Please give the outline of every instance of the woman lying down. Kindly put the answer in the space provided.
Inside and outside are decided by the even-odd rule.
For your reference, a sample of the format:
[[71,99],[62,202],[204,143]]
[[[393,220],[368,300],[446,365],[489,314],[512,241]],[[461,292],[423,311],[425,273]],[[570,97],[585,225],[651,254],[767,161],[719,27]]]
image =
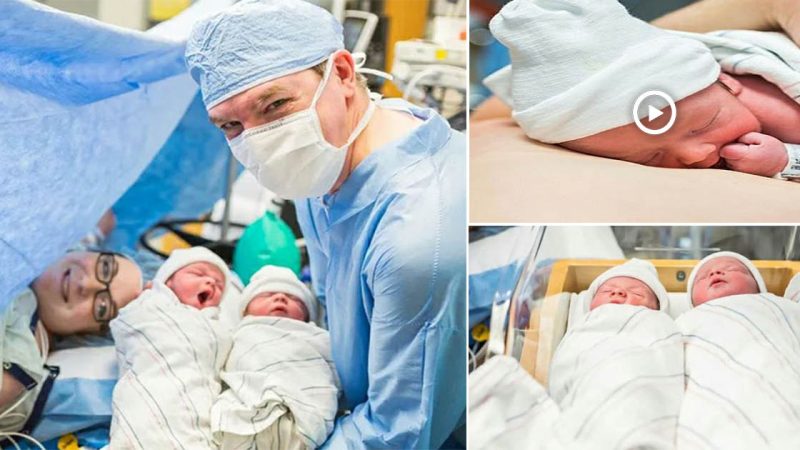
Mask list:
[[72,251],[49,267],[26,288],[17,298],[13,299],[0,319],[2,326],[0,337],[0,352],[3,364],[2,380],[0,384],[0,440],[8,436],[15,441],[25,441],[23,436],[29,436],[41,417],[48,392],[58,372],[57,368],[48,366],[46,361],[51,345],[68,336],[84,334],[102,334],[107,331],[109,322],[121,308],[138,296],[142,290],[142,274],[136,263],[120,254],[82,251]]
[[314,297],[290,270],[268,265],[256,273],[243,293],[238,293],[225,262],[206,248],[175,250],[140,297],[122,309],[110,326],[117,348],[121,377],[114,389],[110,449],[148,449],[187,448],[196,449],[261,448],[292,449],[315,448],[322,444],[332,430],[337,409],[338,381],[331,359],[328,333],[314,324],[316,309]]
[[548,391],[535,381],[512,358],[495,357],[472,375],[470,382],[470,416],[473,423],[485,424],[482,433],[469,437],[477,448],[491,448],[501,442],[513,447],[546,448],[600,448],[705,449],[797,448],[800,434],[800,305],[766,292],[761,275],[747,259],[735,253],[721,252],[701,260],[690,276],[688,291],[695,307],[674,321],[666,314],[668,298],[650,263],[634,260],[605,272],[587,290],[591,300],[589,312],[581,322],[572,325],[557,349],[551,365]]

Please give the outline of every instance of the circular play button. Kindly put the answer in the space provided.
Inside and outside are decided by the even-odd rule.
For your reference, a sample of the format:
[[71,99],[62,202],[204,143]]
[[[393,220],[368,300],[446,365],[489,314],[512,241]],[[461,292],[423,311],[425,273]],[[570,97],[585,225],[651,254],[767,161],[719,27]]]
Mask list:
[[[633,118],[636,125],[640,130],[647,134],[654,135],[659,135],[664,133],[670,129],[675,123],[677,112],[675,102],[664,92],[654,90],[648,91],[640,95],[635,102],[633,108]],[[652,122],[666,113],[661,111],[665,100],[670,109],[668,122],[662,127],[655,129],[649,128],[642,123],[640,117],[640,108],[646,108],[646,115],[648,122]],[[653,106],[656,105],[661,107]]]

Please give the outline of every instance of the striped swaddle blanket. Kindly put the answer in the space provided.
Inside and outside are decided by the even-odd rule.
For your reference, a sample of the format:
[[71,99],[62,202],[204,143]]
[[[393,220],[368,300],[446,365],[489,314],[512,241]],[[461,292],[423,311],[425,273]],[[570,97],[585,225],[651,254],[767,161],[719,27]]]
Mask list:
[[573,324],[558,347],[551,366],[549,393],[560,409],[560,414],[553,427],[554,433],[551,439],[565,448],[627,449],[636,448],[659,449],[674,449],[676,426],[684,389],[683,376],[683,348],[680,334],[670,316],[662,312],[629,305],[605,305],[590,312],[581,324]]
[[590,312],[580,323],[573,323],[557,350],[551,365],[549,392],[528,375],[514,359],[506,357],[493,358],[472,374],[469,381],[470,448],[487,449],[509,448],[559,450],[674,449],[676,428],[683,390],[683,357],[681,337],[670,316],[658,311],[627,305],[607,305]]
[[243,319],[233,336],[233,347],[220,377],[227,387],[215,402],[212,409],[212,430],[222,449],[256,448],[273,449],[296,449],[315,448],[321,445],[332,431],[338,404],[338,379],[330,353],[329,332],[312,324],[285,318],[248,316]]
[[686,391],[679,420],[678,435],[678,449],[779,449],[800,448],[800,305],[771,294],[747,294],[727,297],[706,303],[680,316],[675,322],[684,336],[685,350]]
[[478,450],[513,449],[553,449],[560,448],[557,443],[548,441],[560,412],[558,407],[547,394],[546,389],[521,367],[518,361],[511,357],[502,355],[493,357],[470,374],[468,381],[468,424],[467,428],[469,448]]
[[120,310],[118,317],[111,322],[110,327],[116,345],[120,371],[120,378],[113,392],[113,414],[110,432],[110,449],[136,449],[153,450],[183,449],[188,450],[217,448],[212,437],[210,425],[210,413],[213,402],[220,392],[220,384],[217,375],[227,355],[229,341],[220,330],[212,308],[200,310],[181,304],[172,291],[157,281],[151,289],[144,291],[140,297]]

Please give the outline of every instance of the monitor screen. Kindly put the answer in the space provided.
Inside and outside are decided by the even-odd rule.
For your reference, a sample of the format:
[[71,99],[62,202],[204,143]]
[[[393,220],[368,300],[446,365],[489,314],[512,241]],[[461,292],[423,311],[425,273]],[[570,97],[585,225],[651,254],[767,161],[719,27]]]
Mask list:
[[366,20],[361,18],[351,17],[347,17],[344,22],[343,26],[344,42],[345,48],[349,51],[353,51],[366,25]]

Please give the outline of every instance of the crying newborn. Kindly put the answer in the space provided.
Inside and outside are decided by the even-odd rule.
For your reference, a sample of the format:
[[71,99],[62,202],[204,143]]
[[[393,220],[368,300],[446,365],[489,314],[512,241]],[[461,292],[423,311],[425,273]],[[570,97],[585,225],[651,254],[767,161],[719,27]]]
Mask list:
[[[193,247],[195,248],[175,250],[159,269],[153,281],[162,283],[171,290],[182,304],[198,309],[213,308],[219,307],[226,290],[229,274],[227,266],[221,258],[208,249],[201,247]],[[146,288],[151,287],[153,283],[149,283]]]

